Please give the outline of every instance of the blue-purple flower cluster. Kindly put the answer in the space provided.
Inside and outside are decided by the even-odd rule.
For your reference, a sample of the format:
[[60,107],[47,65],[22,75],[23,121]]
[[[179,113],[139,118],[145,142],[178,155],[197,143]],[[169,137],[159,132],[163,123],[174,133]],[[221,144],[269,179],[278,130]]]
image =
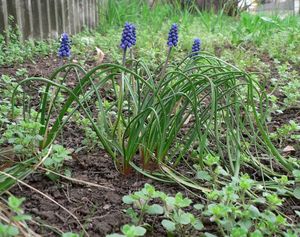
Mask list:
[[171,28],[169,32],[167,45],[170,47],[174,47],[172,46],[176,47],[178,42],[178,28],[177,24],[174,23]]
[[194,41],[192,48],[192,52],[191,56],[197,56],[199,53],[201,49],[201,40],[199,38],[195,38]]
[[133,46],[136,45],[136,28],[134,24],[131,24],[132,28],[133,43]]
[[127,50],[125,49],[130,48],[136,44],[136,29],[134,25],[130,23],[126,22],[123,30],[121,42],[120,46],[123,50]]
[[71,46],[69,37],[67,33],[63,33],[61,36],[60,43],[60,47],[58,51],[58,56],[62,58],[69,57],[71,56]]
[[[132,47],[132,46],[136,45],[136,28],[134,24],[126,22],[123,31],[120,46],[124,51],[124,56],[125,58],[126,51],[127,49]],[[58,56],[62,58],[71,56],[71,46],[69,37],[67,33],[63,33],[61,36],[60,43],[60,47],[58,52]],[[172,47],[176,47],[178,43],[178,26],[175,22],[171,27],[168,35],[168,39],[167,44],[170,50],[171,50]],[[199,38],[195,38],[193,44],[192,48],[191,57],[193,56],[197,56],[199,53],[201,49],[201,41]]]

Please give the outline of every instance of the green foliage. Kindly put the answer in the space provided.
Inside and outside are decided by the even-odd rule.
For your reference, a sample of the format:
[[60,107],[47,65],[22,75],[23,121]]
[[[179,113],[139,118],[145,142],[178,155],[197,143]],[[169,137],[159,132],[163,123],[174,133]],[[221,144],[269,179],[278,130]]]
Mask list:
[[[21,232],[19,228],[25,228],[25,232],[28,227],[26,221],[31,220],[31,216],[30,215],[26,215],[21,207],[23,202],[24,202],[25,198],[18,198],[14,196],[9,196],[7,204],[7,206],[2,206],[1,214],[0,231],[0,236],[6,237],[19,236],[20,232]],[[22,230],[22,233],[24,233],[24,230]]]
[[127,204],[132,205],[139,210],[139,213],[138,213],[132,209],[128,209],[127,212],[130,216],[133,224],[138,225],[138,226],[142,224],[143,224],[144,220],[143,219],[145,214],[155,215],[158,214],[163,214],[163,209],[160,205],[154,204],[150,204],[150,203],[153,199],[158,197],[159,194],[156,191],[154,187],[148,184],[145,184],[145,187],[140,191],[123,197],[123,202]]
[[[92,126],[92,124],[88,118],[86,118],[79,113],[75,113],[73,119],[76,123],[78,125],[83,129],[84,133],[84,138],[82,142],[86,147],[88,150],[92,150],[96,148],[102,148],[103,150],[103,147],[97,136],[97,134],[94,130]],[[100,129],[102,124],[100,120],[99,121],[95,121],[95,123],[97,123]],[[101,118],[100,114],[97,118]],[[105,132],[103,129],[102,130],[102,132]]]
[[79,235],[75,233],[69,232],[65,233],[63,233],[61,237],[79,237]]
[[286,96],[286,97],[284,100],[285,104],[288,106],[296,106],[300,101],[300,89],[299,74],[298,77],[293,80],[292,78],[289,78],[288,83],[282,87],[282,90]]
[[[203,229],[203,225],[201,221],[195,217],[192,213],[186,211],[183,209],[191,206],[192,202],[189,198],[184,197],[181,193],[177,193],[174,197],[166,195],[164,192],[156,191],[154,187],[149,184],[145,184],[144,188],[141,190],[125,196],[123,198],[123,202],[127,204],[132,206],[132,208],[128,208],[126,212],[131,218],[131,222],[136,226],[147,226],[148,224],[144,222],[147,215],[163,215],[163,219],[161,222],[162,226],[166,229],[167,232],[179,234],[179,236],[185,236],[186,232],[192,233],[195,231]],[[199,210],[201,209],[200,205],[196,205],[194,210]],[[161,204],[157,204],[157,200],[159,200]],[[117,235],[108,235],[111,236],[119,236]],[[125,232],[122,230],[123,234]]]
[[[51,153],[48,158],[44,161],[43,165],[48,169],[57,173],[60,173],[62,170],[63,164],[65,160],[69,160],[71,159],[70,152],[62,146],[57,144],[54,144],[52,148]],[[54,180],[58,179],[57,175],[54,174],[50,172],[46,172],[47,176],[53,180]]]
[[299,91],[300,87],[299,78],[300,75],[298,71],[293,69],[293,68],[289,62],[283,63],[277,60],[274,60],[276,64],[278,72],[280,78],[275,78],[272,80],[272,84],[273,84],[275,88],[278,87],[278,91],[283,94],[285,98],[284,97],[283,103],[284,101],[283,108],[284,109],[289,107],[293,107],[298,105],[300,101],[300,95]]
[[[211,221],[215,222],[223,236],[231,235],[232,236],[262,236],[262,233],[270,235],[282,234],[290,228],[286,218],[276,213],[276,209],[282,205],[282,200],[278,197],[276,193],[264,193],[265,199],[256,199],[252,198],[248,200],[244,198],[245,191],[250,192],[253,190],[254,184],[252,188],[253,179],[252,181],[248,175],[244,175],[238,180],[234,180],[220,190],[214,190],[215,195],[213,199],[211,193],[206,193],[207,197],[210,201],[207,207],[203,214],[209,217]],[[264,210],[259,209],[256,205],[260,203],[267,203],[267,208]],[[296,234],[291,229],[287,231],[291,231]]]
[[[185,236],[185,233],[190,232],[188,233],[193,233],[194,230],[203,230],[203,225],[201,221],[195,217],[192,213],[184,211],[183,208],[186,208],[190,206],[192,202],[189,198],[184,198],[182,194],[178,193],[173,197],[168,197],[163,193],[159,196],[164,204],[165,209],[165,213],[164,218],[161,223],[166,230],[170,233],[176,233],[181,236]],[[199,205],[194,208],[199,208]]]
[[267,37],[270,32],[277,30],[281,26],[277,23],[280,19],[274,19],[264,16],[255,15],[247,14],[246,13],[241,15],[240,21],[238,25],[234,31],[233,32],[233,37],[232,39],[234,43],[239,44],[239,43],[247,41],[252,43],[252,42],[257,45],[261,45],[263,40]]
[[[1,87],[0,88],[1,96],[2,98],[7,100],[7,99],[11,98],[13,90],[17,85],[18,84],[15,79],[7,75],[3,74],[2,76],[1,74],[1,79],[0,83]],[[20,94],[22,91],[22,89],[20,87],[18,91]]]
[[[84,112],[78,121],[86,131],[88,140],[98,140],[124,173],[128,172],[134,156],[139,152],[141,165],[145,168],[151,159],[158,164],[162,162],[175,168],[190,151],[190,147],[199,143],[198,155],[200,168],[204,170],[204,165],[208,165],[212,173],[212,165],[216,163],[213,158],[223,159],[225,150],[229,153],[229,163],[223,160],[223,165],[233,173],[237,174],[240,168],[241,151],[249,154],[250,146],[255,147],[253,115],[262,135],[261,143],[269,149],[280,164],[290,171],[292,165],[281,156],[271,143],[263,126],[263,121],[258,117],[254,94],[261,107],[264,94],[259,94],[260,87],[251,78],[248,74],[208,54],[202,53],[197,59],[186,58],[176,66],[170,65],[165,75],[160,75],[161,67],[153,71],[140,61],[133,61],[130,69],[114,64],[103,64],[94,68],[87,73],[78,65],[73,64],[65,65],[57,70],[51,75],[50,80],[41,78],[29,78],[22,81],[20,85],[33,81],[47,82],[47,86],[43,94],[39,120],[41,125],[39,135],[43,137],[41,149],[52,143],[65,123],[80,109]],[[78,85],[72,90],[63,85],[72,70],[79,72],[84,76],[77,73]],[[240,144],[245,141],[244,130],[250,139],[245,150],[240,150]],[[68,94],[62,106],[58,94],[63,90]],[[114,93],[113,99],[107,104],[105,94]],[[207,141],[216,140],[216,149],[211,149]],[[54,108],[60,108],[57,117],[52,119]],[[106,88],[104,95],[98,93],[98,88]],[[214,155],[209,155],[205,161],[201,159],[207,152]],[[240,111],[244,111],[245,115],[243,121],[239,115]],[[179,144],[179,134],[184,134],[180,139],[180,149],[173,144]],[[65,71],[63,79],[58,76]],[[115,79],[116,75],[121,75],[121,79]],[[96,103],[96,111],[91,111]],[[263,107],[257,109],[263,113]],[[199,125],[207,129],[202,130]],[[95,112],[98,118],[94,119]],[[185,127],[188,122],[190,127]],[[225,143],[220,141],[225,138]]]
[[18,29],[11,26],[13,22],[9,22],[10,25],[3,35],[0,35],[0,65],[6,65],[4,64],[10,65],[16,62],[22,63],[27,59],[32,59],[37,56],[45,56],[52,52],[57,48],[57,44],[52,40],[44,41],[35,41],[29,40],[24,42],[20,41],[20,33]]
[[1,236],[5,237],[16,236],[19,234],[19,231],[17,227],[15,226],[7,225],[3,225],[1,222],[0,224],[0,232]]
[[9,125],[8,125],[6,130],[3,134],[0,140],[0,144],[6,143],[10,144],[13,148],[15,154],[22,158],[28,157],[27,158],[37,154],[39,146],[39,143],[42,141],[43,137],[39,135],[39,131],[42,125],[40,123],[32,121],[21,121],[19,122],[13,123]]
[[119,234],[114,234],[106,235],[106,237],[131,237],[144,236],[145,232],[146,234],[146,229],[140,226],[128,225],[124,225],[121,229],[123,235]]
[[270,134],[272,139],[280,139],[281,142],[284,139],[289,139],[291,137],[292,139],[292,134],[300,130],[300,125],[298,125],[295,121],[291,120],[290,119],[289,124],[285,124],[278,128],[275,133]]
[[[144,222],[147,208],[143,209],[145,203],[154,202],[159,206],[158,201],[163,208],[163,213],[159,212],[155,215],[163,215],[161,223],[171,237],[171,232],[177,236],[186,236],[186,234],[195,235],[206,228],[201,221],[204,217],[208,217],[212,223],[215,223],[221,236],[250,236],[257,237],[266,235],[271,236],[279,235],[282,236],[297,236],[298,232],[296,223],[288,223],[287,218],[276,212],[277,207],[282,205],[282,200],[274,193],[264,193],[266,200],[261,200],[253,198],[249,199],[244,199],[244,195],[245,191],[250,192],[254,189],[249,184],[254,183],[248,175],[244,175],[239,179],[233,179],[233,181],[222,188],[206,193],[208,200],[207,205],[199,204],[193,205],[194,210],[191,214],[192,206],[192,200],[183,196],[181,193],[177,193],[174,197],[160,191],[156,191],[154,187],[148,184],[141,190],[129,195],[123,197],[123,202],[133,207],[126,210],[128,214],[135,213],[135,217],[139,220],[138,224],[146,226],[150,225]],[[267,203],[266,209],[257,206],[263,203]],[[206,232],[205,236],[214,236]],[[134,218],[131,223],[137,224]],[[216,194],[212,200],[212,192]],[[183,210],[188,208],[189,212]]]

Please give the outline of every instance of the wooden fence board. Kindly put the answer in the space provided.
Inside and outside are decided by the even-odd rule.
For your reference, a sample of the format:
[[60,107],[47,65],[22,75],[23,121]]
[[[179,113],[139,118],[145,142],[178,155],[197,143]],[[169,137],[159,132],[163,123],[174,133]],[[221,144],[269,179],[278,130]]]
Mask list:
[[40,29],[40,13],[39,4],[39,0],[32,0],[31,3],[31,10],[33,25],[33,38],[37,39],[41,39],[42,37],[42,33]]
[[3,1],[0,1],[0,13],[1,11],[0,16],[0,32],[3,32],[5,29],[5,22],[3,10],[4,6],[2,5],[4,5]]
[[40,21],[42,32],[42,38],[47,39],[45,38],[49,38],[50,35],[49,26],[48,11],[47,0],[46,1],[44,0],[45,1],[40,1],[40,13],[41,23]]
[[77,34],[85,28],[95,28],[98,24],[98,12],[99,10],[98,5],[106,0],[0,0],[0,35],[7,29],[9,16],[14,17],[13,25],[18,24],[21,34],[21,39],[28,39],[32,38],[37,39],[58,38],[62,32],[66,32],[70,34]]
[[32,38],[32,33],[30,17],[30,10],[31,6],[28,1],[23,1],[21,0],[20,3],[21,4],[20,11],[21,16],[20,16],[22,27],[21,31],[23,32],[23,38],[29,39],[27,38]]

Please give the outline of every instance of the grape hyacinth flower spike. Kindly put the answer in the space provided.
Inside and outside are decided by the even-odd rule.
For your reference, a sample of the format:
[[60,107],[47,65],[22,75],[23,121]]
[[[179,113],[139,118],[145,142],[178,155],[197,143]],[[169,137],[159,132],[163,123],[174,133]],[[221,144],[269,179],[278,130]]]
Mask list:
[[178,42],[178,25],[174,23],[171,28],[169,32],[167,45],[171,48],[172,47],[176,47]]
[[[136,44],[136,28],[134,24],[131,24],[132,29],[132,33],[131,37],[132,41],[132,46],[135,46]],[[130,58],[132,59],[134,58],[133,53],[132,47],[130,50]]]
[[71,55],[71,46],[69,37],[67,33],[63,33],[61,36],[60,43],[60,47],[58,51],[58,56],[61,58],[69,58]]
[[136,28],[134,24],[131,24],[132,28],[132,41],[134,47],[136,44]]
[[178,26],[175,22],[171,27],[168,36],[168,42],[167,40],[168,50],[167,57],[164,65],[160,73],[160,77],[163,77],[165,73],[170,56],[172,48],[177,46],[178,42]]
[[124,26],[124,27],[122,35],[120,47],[123,49],[123,65],[125,64],[125,60],[126,54],[127,49],[130,48],[136,44],[136,29],[134,25],[127,22],[126,22]]
[[194,41],[192,48],[192,50],[191,57],[199,55],[199,53],[201,49],[201,40],[199,38],[195,38]]

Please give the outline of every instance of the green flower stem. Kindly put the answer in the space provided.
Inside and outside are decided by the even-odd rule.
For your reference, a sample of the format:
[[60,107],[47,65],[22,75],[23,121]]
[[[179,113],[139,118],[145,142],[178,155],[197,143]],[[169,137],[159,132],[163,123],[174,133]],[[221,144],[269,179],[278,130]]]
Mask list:
[[160,71],[159,77],[160,79],[165,75],[166,69],[167,68],[171,53],[172,49],[172,47],[170,47],[168,48],[167,57],[165,63],[162,68],[161,73]]

